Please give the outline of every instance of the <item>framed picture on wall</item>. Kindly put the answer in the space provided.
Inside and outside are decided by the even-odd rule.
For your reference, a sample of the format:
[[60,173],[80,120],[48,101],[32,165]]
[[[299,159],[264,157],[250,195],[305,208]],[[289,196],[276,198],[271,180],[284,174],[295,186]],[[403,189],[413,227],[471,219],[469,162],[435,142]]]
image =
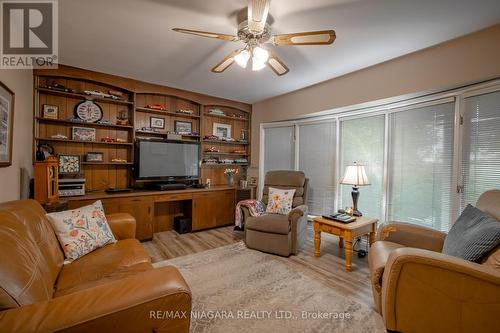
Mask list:
[[231,138],[231,125],[227,124],[215,123],[213,123],[213,135],[214,135],[220,138]]
[[45,104],[44,106],[43,104],[43,118],[48,119],[58,119],[58,106],[53,105],[49,105]]
[[0,80],[0,167],[6,167],[12,165],[12,153],[13,131],[14,107],[14,93],[4,84]]
[[59,154],[58,157],[59,165],[59,169],[58,171],[60,175],[76,175],[80,173],[80,167],[81,163],[80,157],[79,155]]
[[191,134],[192,132],[192,122],[182,121],[175,121],[174,124],[175,132],[179,134]]
[[94,128],[78,127],[72,127],[72,139],[76,141],[90,141],[88,142],[96,141],[96,129]]
[[150,117],[150,127],[153,128],[161,129],[165,129],[165,118],[157,117]]
[[103,152],[88,152],[86,155],[86,162],[104,162],[104,156]]

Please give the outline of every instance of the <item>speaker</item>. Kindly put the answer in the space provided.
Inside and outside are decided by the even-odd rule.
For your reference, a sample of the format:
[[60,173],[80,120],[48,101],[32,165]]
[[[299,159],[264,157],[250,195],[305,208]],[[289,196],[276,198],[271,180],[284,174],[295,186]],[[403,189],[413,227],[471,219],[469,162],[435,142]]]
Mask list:
[[174,219],[174,228],[177,233],[181,234],[188,233],[192,231],[192,223],[191,218],[186,217],[182,216],[176,216]]

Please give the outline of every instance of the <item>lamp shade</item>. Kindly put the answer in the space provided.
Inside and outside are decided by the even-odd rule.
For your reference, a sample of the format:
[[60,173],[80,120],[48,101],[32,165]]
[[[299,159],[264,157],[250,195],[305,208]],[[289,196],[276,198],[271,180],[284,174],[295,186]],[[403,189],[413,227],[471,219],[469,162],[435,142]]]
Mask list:
[[353,165],[347,166],[344,176],[340,182],[342,184],[359,186],[370,185],[368,178],[366,174],[364,166],[355,164]]

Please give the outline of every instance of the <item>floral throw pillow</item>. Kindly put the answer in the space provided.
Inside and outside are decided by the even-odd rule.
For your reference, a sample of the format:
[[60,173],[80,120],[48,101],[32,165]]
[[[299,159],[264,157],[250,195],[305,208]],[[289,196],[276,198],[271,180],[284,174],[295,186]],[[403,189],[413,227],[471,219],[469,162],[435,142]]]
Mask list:
[[293,198],[296,190],[294,189],[280,189],[269,187],[269,193],[268,204],[266,209],[266,213],[271,213],[276,214],[287,215],[291,211],[293,202]]
[[46,214],[56,234],[65,255],[66,259],[70,262],[79,258],[109,243],[114,243],[116,241],[106,219],[101,201],[97,201],[90,205],[73,210]]

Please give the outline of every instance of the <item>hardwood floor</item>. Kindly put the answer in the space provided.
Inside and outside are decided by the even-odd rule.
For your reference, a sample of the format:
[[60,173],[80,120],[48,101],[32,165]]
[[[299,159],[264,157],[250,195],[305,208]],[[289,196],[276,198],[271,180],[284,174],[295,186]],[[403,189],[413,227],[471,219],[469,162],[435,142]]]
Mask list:
[[[320,258],[314,257],[313,231],[312,225],[308,223],[308,236],[305,249],[295,256],[277,258],[293,265],[299,271],[310,276],[335,289],[347,297],[352,297],[358,301],[373,307],[372,295],[367,257],[361,258],[354,254],[352,264],[352,272],[345,272],[345,258],[343,249],[339,249],[339,237],[322,232],[321,253]],[[142,243],[152,257],[152,261],[156,262],[204,251],[238,242],[243,239],[243,232],[234,231],[232,226],[180,235],[173,231],[155,233],[152,241]]]

